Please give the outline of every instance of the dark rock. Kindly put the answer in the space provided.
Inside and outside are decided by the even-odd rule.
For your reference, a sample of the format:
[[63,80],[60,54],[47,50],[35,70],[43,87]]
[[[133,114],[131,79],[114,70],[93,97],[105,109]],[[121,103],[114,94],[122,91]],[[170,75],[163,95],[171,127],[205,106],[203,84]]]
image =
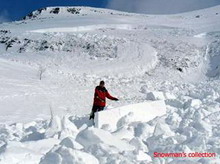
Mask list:
[[36,10],[40,13],[39,14],[43,13],[41,12],[47,9],[48,8],[43,8]]
[[25,48],[24,47],[20,47],[18,52],[20,53],[25,52]]
[[8,30],[0,30],[0,34],[6,34],[11,32]]
[[7,42],[6,43],[6,51],[13,46],[13,45],[17,40],[17,38],[13,38],[15,39],[12,39]]
[[67,12],[69,12],[73,14],[80,14],[80,10],[82,9],[71,8],[69,8],[68,7]]
[[60,12],[60,8],[55,8],[51,10],[50,13],[57,14]]
[[0,43],[4,43],[3,44],[7,42],[9,42],[7,41],[11,38],[7,37],[3,37],[2,39],[1,37]]
[[178,71],[183,72],[183,69],[181,68],[177,68]]
[[27,16],[23,17],[23,20],[36,18],[36,17],[42,13],[42,11],[48,9],[46,8],[42,8],[40,9],[39,9],[36,11],[29,13]]

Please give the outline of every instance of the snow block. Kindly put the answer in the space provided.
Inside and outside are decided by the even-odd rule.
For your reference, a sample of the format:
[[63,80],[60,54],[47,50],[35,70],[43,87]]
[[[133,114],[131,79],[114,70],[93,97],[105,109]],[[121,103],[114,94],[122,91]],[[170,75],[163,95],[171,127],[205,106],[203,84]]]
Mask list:
[[56,146],[44,156],[41,159],[40,164],[99,164],[99,162],[97,158],[96,158],[92,155],[88,153],[82,151],[69,148],[68,148],[64,146],[58,145],[60,146]]
[[74,138],[70,137],[66,137],[68,138],[63,139],[60,144],[61,145],[68,147],[66,148],[79,149],[77,150],[83,149],[83,146],[77,142],[76,142]]
[[171,131],[171,130],[167,124],[161,123],[157,123],[156,127],[155,125],[154,136],[158,136],[163,135],[170,137],[171,136],[175,136],[175,133]]
[[152,101],[157,100],[164,100],[165,99],[164,94],[163,92],[158,92],[154,91],[156,92],[151,92],[147,93],[147,100],[154,100]]
[[87,148],[92,145],[102,143],[106,145],[109,145],[114,147],[121,151],[132,151],[136,148],[135,147],[120,139],[116,136],[112,135],[110,132],[100,129],[92,127],[89,128],[84,130],[80,132],[79,133],[76,138],[76,141],[82,145],[83,145],[84,148]]
[[165,92],[164,95],[165,99],[176,99],[176,96],[174,94],[167,92]]
[[106,124],[110,126],[112,131],[116,130],[118,127],[117,126],[123,117],[130,116],[129,122],[137,122],[135,121],[147,122],[153,119],[158,116],[162,116],[162,115],[166,114],[166,106],[164,101],[163,100],[160,100],[156,101],[149,101],[142,103],[134,104],[116,108],[114,108],[110,110],[106,110],[99,112],[95,113],[95,127],[100,128]]
[[184,105],[185,110],[186,109],[192,107],[198,109],[202,103],[201,100],[197,99],[192,99],[188,100]]

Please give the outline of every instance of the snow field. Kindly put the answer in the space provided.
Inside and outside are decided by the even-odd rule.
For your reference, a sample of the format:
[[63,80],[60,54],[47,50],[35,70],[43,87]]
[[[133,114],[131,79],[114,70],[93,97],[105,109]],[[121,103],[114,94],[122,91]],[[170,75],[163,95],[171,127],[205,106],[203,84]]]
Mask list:
[[[187,13],[172,15],[141,15],[94,8],[49,8],[37,11],[30,15],[24,20],[0,25],[0,112],[0,163],[7,164],[36,164],[40,163],[47,164],[97,163],[106,164],[124,163],[129,164],[174,164],[178,163],[183,164],[208,164],[219,163],[220,145],[219,122],[220,118],[219,53],[219,6],[213,8]],[[100,80],[105,80],[107,88],[113,95],[119,97],[120,102],[108,102],[110,109],[97,114],[96,123],[100,128],[92,127],[92,122],[87,119],[92,105],[93,90]],[[186,152],[217,153],[217,158],[154,158],[153,152]],[[43,69],[47,70],[39,81],[39,73]]]
[[[61,118],[57,116],[52,116],[50,121],[44,120],[45,121],[32,122],[24,124],[20,123],[9,125],[1,125],[0,131],[1,147],[0,162],[7,163],[13,159],[12,163],[35,163],[50,164],[55,163],[60,164],[83,163],[110,163],[120,162],[131,163],[153,163],[160,164],[167,163],[167,164],[188,162],[192,163],[205,164],[211,161],[219,162],[218,158],[163,158],[153,158],[153,152],[183,152],[187,153],[200,152],[220,153],[217,151],[218,145],[218,125],[216,122],[219,118],[219,107],[218,102],[212,101],[216,105],[211,108],[202,108],[206,102],[203,99],[196,99],[190,96],[182,96],[177,99],[173,98],[176,96],[166,92],[157,91],[153,94],[158,96],[158,92],[164,95],[169,95],[170,99],[163,96],[164,100],[156,100],[151,102],[147,101],[145,103],[137,104],[106,110],[96,114],[96,122],[103,121],[103,125],[99,128],[93,127],[87,116],[86,120],[82,117],[77,116],[73,117],[67,116]],[[108,123],[110,116],[114,117],[115,112],[115,118],[119,118],[116,122],[116,127],[111,125],[112,122]],[[140,110],[147,120],[140,119],[139,115],[135,115],[136,111],[140,115]],[[178,103],[169,104],[172,99],[175,102],[182,101],[183,105],[180,107]],[[146,96],[154,93],[152,92],[145,92]],[[163,107],[169,111],[163,113]],[[148,109],[150,113],[145,113],[145,109]],[[104,114],[109,112],[109,117]],[[190,94],[196,98],[196,94]],[[158,107],[162,107],[161,113]],[[158,117],[155,112],[158,110]],[[122,112],[127,110],[127,114]],[[122,114],[118,117],[118,112]],[[154,117],[148,115],[152,113]],[[129,113],[132,109],[133,114]]]

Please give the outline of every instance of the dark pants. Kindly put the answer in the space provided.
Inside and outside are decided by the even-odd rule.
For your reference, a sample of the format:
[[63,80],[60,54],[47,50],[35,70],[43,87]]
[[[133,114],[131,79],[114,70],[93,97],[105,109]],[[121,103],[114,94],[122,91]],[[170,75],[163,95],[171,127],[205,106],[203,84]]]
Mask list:
[[97,106],[93,105],[91,115],[90,113],[90,118],[88,119],[94,119],[95,113],[96,112],[98,112],[104,110],[104,107],[102,106]]

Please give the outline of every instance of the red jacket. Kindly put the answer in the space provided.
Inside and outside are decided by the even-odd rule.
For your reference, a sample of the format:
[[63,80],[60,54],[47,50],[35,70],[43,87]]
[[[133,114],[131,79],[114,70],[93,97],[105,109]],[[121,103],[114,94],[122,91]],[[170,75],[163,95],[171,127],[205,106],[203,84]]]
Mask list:
[[106,98],[113,100],[116,100],[116,98],[111,96],[108,92],[106,88],[105,87],[101,88],[102,87],[98,86],[95,88],[94,100],[94,104],[92,105],[97,106],[105,107],[106,103]]

